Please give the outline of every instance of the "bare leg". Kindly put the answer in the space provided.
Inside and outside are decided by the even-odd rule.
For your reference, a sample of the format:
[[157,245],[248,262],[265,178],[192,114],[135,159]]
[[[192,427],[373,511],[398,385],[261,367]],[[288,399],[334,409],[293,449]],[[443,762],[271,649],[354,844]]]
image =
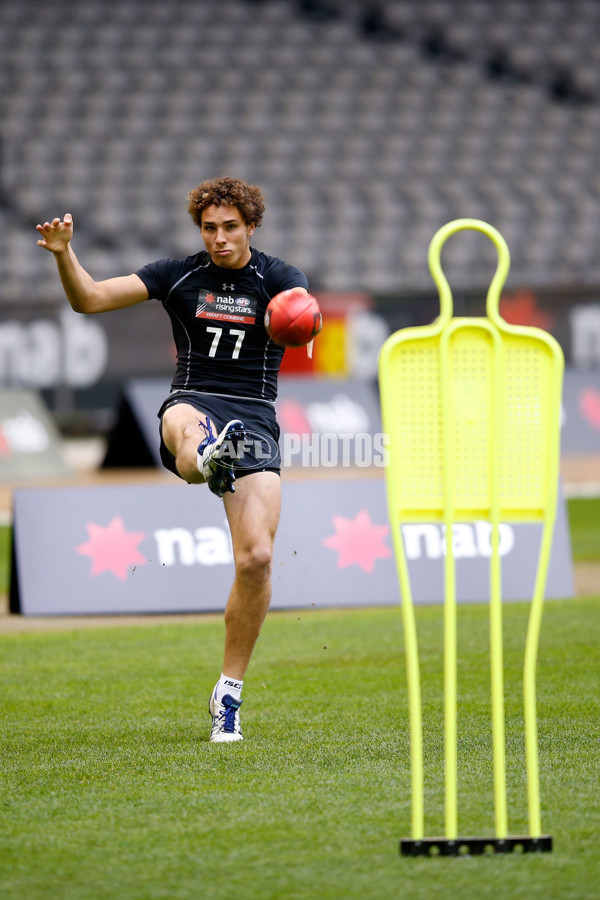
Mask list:
[[271,595],[271,566],[273,546],[280,515],[280,477],[274,472],[256,472],[236,480],[236,494],[225,494],[224,501],[232,537],[236,571],[234,583],[228,601],[225,613],[226,634],[223,672],[242,681],[269,606]]
[[[226,634],[223,670],[227,675],[242,680],[268,608],[271,594],[271,562],[274,541],[280,514],[280,477],[272,472],[256,472],[237,479],[235,494],[226,493],[223,498],[232,538],[236,571],[234,583],[229,596],[225,614]],[[198,421],[207,417],[189,404],[181,403],[168,408],[163,416],[162,429],[163,440],[175,457],[178,473],[189,483],[201,483],[205,480],[196,465],[197,448],[204,435]]]
[[[189,404],[181,403],[167,409],[162,418],[162,436],[165,444],[171,453],[175,456],[177,469],[181,477],[188,483],[204,483],[205,480],[197,465],[197,449],[205,434],[199,423],[207,421],[207,416]],[[215,434],[215,424],[211,422],[211,426]]]

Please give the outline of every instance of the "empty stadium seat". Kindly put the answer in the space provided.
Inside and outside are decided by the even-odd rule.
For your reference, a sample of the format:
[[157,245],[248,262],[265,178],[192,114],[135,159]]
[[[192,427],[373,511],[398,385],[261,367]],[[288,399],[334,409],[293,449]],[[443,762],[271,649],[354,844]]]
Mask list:
[[[49,263],[35,248],[34,222],[70,210],[76,218],[78,245],[106,275],[130,270],[154,254],[188,253],[197,245],[197,235],[186,214],[186,192],[203,178],[229,172],[262,185],[269,204],[257,245],[304,267],[319,288],[400,293],[430,284],[425,262],[427,245],[435,230],[450,218],[469,215],[487,219],[505,234],[513,252],[511,282],[555,286],[569,279],[592,285],[598,278],[596,241],[600,184],[595,167],[600,128],[600,7],[592,0],[540,0],[533,7],[516,0],[490,5],[468,0],[380,3],[376,29],[364,27],[364,4],[356,0],[332,4],[329,15],[307,17],[292,0],[214,0],[107,4],[100,0],[60,1],[41,7],[30,0],[5,0],[0,7],[0,179],[3,217],[11,216],[9,251],[0,263],[0,302],[18,299],[25,291],[54,300],[61,289],[47,277]],[[475,244],[468,241],[448,259],[458,281],[487,276],[486,264],[479,265]]]

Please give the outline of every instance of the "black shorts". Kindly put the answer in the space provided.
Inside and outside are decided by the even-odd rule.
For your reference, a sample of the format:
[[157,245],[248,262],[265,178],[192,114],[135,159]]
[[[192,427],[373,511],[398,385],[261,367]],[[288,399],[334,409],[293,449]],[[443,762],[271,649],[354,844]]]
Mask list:
[[[162,417],[165,411],[172,406],[181,403],[190,404],[206,416],[198,415],[199,421],[204,421],[207,414],[215,425],[218,434],[229,421],[236,419],[242,420],[247,437],[243,444],[241,457],[233,464],[234,472],[238,478],[255,472],[270,471],[280,474],[281,460],[278,442],[280,433],[280,429],[276,419],[275,407],[273,403],[251,398],[238,398],[195,391],[174,391],[163,403],[158,413],[160,420],[160,454],[164,467],[179,476],[175,463],[175,458],[165,445],[162,436]],[[198,444],[204,438],[203,430],[199,428]]]

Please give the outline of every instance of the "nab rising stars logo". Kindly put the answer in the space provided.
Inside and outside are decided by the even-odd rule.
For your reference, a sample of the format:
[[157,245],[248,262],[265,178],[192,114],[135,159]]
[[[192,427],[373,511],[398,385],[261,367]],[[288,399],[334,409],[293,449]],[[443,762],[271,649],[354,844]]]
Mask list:
[[196,318],[247,324],[254,324],[256,320],[258,302],[258,298],[252,296],[248,297],[233,293],[229,289],[234,285],[223,285],[229,291],[221,295],[208,291],[200,290],[195,314]]

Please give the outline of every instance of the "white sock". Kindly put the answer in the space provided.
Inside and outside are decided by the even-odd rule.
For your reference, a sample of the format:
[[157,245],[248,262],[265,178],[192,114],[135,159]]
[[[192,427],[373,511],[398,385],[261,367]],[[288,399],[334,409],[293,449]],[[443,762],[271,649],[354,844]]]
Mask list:
[[226,694],[230,695],[234,700],[239,701],[241,700],[241,694],[243,686],[243,680],[232,678],[222,673],[215,689],[216,695],[216,699],[219,703]]

